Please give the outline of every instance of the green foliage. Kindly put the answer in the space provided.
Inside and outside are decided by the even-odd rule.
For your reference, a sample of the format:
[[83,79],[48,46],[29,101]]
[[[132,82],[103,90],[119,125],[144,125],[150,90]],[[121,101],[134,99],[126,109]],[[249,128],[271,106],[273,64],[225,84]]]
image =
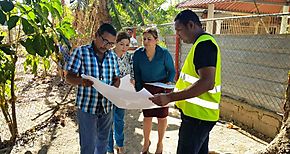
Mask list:
[[[4,26],[3,30],[0,29],[0,84],[0,106],[12,135],[11,139],[15,141],[17,134],[17,127],[15,107],[16,98],[14,90],[15,86],[14,78],[15,76],[15,66],[20,49],[20,46],[23,46],[27,52],[26,60],[23,64],[25,71],[30,67],[33,74],[37,76],[37,71],[41,60],[43,68],[47,71],[50,67],[50,55],[54,52],[59,50],[56,46],[59,40],[65,43],[69,43],[67,40],[75,35],[75,32],[71,25],[71,20],[64,18],[64,10],[59,0],[29,0],[19,1],[5,0],[0,2],[0,28]],[[11,105],[11,115],[9,114],[8,107],[8,98],[10,103],[15,105]],[[11,95],[11,98],[6,97]],[[12,36],[14,37],[7,37]]]
[[[10,85],[11,76],[12,72],[14,69],[13,62],[12,64],[11,58],[2,51],[0,50],[0,83],[0,100],[6,100],[11,98],[11,93],[9,85]],[[1,101],[0,101],[1,104],[3,102]]]
[[113,24],[119,29],[123,27],[140,26],[144,26],[150,24],[154,24],[156,25],[171,22],[177,13],[177,10],[172,6],[165,10],[165,9],[161,7],[166,1],[167,0],[152,0],[148,1],[136,0],[125,0],[121,1],[117,0],[111,0],[109,4],[110,14],[113,20]]
[[45,52],[46,48],[47,50],[45,42],[43,35],[39,34],[36,34],[34,37],[33,42],[32,40],[33,46],[33,50],[36,51],[36,52],[39,56],[44,57],[46,53]]
[[35,31],[32,25],[29,23],[27,19],[23,18],[21,18],[22,22],[21,20],[22,24],[23,30],[26,35],[33,34]]
[[11,55],[15,53],[11,48],[12,47],[7,44],[0,44],[0,50],[1,50],[8,55]]
[[24,69],[24,71],[27,71],[28,70],[28,66],[31,65],[32,65],[33,56],[31,55],[27,55],[26,58],[25,62],[23,63]]
[[160,36],[164,36],[166,34],[174,34],[174,29],[170,26],[159,26],[165,23],[168,23],[173,22],[174,17],[178,14],[179,11],[173,6],[171,6],[165,10],[166,9],[162,8],[162,4],[166,3],[166,0],[153,0],[149,1],[133,0],[126,0],[119,2],[121,1],[115,0],[111,0],[109,4],[110,8],[110,14],[113,20],[113,24],[116,25],[117,29],[121,29],[124,27],[137,27],[137,35],[141,34],[143,30],[142,27],[146,27],[148,25],[154,25],[158,27],[159,33]]
[[[10,84],[11,86],[11,80],[6,80],[6,84],[4,88],[6,97],[7,97],[7,101],[10,97],[11,99],[11,92],[10,88],[11,90]],[[7,107],[8,107],[8,106],[7,105]]]
[[47,71],[50,67],[51,66],[50,63],[49,59],[44,57],[45,58],[42,58],[43,65],[42,65],[46,73],[46,69]]
[[31,71],[36,77],[37,73],[37,70],[39,62],[39,57],[31,55],[27,55],[26,58],[25,62],[23,63],[24,67],[24,70],[27,71],[29,67],[30,65],[31,67]]
[[3,0],[5,1],[0,1],[0,5],[3,11],[7,12],[11,11],[14,7],[14,5],[11,1]]
[[[3,25],[7,24],[8,30],[12,30],[14,27],[22,25],[23,33],[26,35],[21,35],[19,39],[15,42],[5,43],[1,40],[0,50],[4,51],[5,53],[10,55],[17,54],[13,49],[12,44],[20,44],[26,49],[27,53],[36,56],[44,57],[48,58],[51,54],[57,50],[56,45],[58,41],[70,47],[69,39],[75,36],[75,32],[72,26],[72,16],[68,17],[64,17],[64,10],[59,0],[41,0],[35,1],[27,0],[22,3],[19,2],[13,3],[9,1],[1,1],[0,4],[1,5],[0,12],[0,24]],[[49,13],[54,19],[55,23],[52,23],[49,18]],[[37,65],[31,64],[34,75],[34,71]],[[44,68],[49,68],[47,63]]]
[[118,31],[124,27],[137,27],[137,35],[141,35],[144,29],[149,26],[157,26],[159,33],[159,45],[166,47],[164,40],[162,40],[162,36],[169,35],[173,35],[175,31],[173,27],[168,25],[164,26],[161,24],[169,23],[173,22],[174,17],[178,14],[179,10],[177,10],[173,5],[165,9],[161,7],[167,0],[152,0],[148,1],[134,0],[125,0],[121,1],[117,0],[110,0],[109,7],[111,16],[113,20],[113,24],[117,27]]
[[[63,37],[70,38],[75,35],[75,32],[71,25],[71,23],[68,19],[62,20],[63,9],[59,0],[44,0],[40,1],[27,1],[23,4],[17,2],[14,7],[9,7],[5,10],[1,6],[0,13],[1,19],[0,24],[4,25],[6,19],[9,31],[20,23],[22,25],[25,36],[22,36],[19,41],[20,44],[25,47],[29,54],[36,55],[36,54],[42,57],[44,57],[51,54],[55,48],[54,42],[60,38],[60,36]],[[49,14],[50,14],[58,21],[56,25],[51,22],[48,18]],[[4,5],[15,5],[12,3],[1,3]],[[20,16],[18,12],[21,12]]]
[[6,84],[8,80],[10,80],[13,69],[12,61],[11,60],[4,52],[0,50],[0,75],[1,73],[0,80],[0,84]]
[[72,23],[71,18],[67,17],[66,17],[60,22],[59,23],[56,27],[56,29],[59,35],[59,41],[63,43],[61,44],[64,44],[70,48],[71,48],[71,43],[70,45],[69,40],[73,38],[74,36],[75,38],[75,33],[76,35],[74,28],[72,26],[71,21]]
[[110,14],[113,20],[113,24],[118,28],[116,29],[120,29],[123,27],[135,25],[138,26],[142,26],[146,24],[143,16],[146,14],[148,14],[146,8],[148,8],[149,2],[148,1],[136,0],[125,0],[121,1],[117,0],[111,0],[109,4],[109,6]]
[[159,41],[158,44],[160,46],[166,48],[166,46],[165,42],[161,41]]
[[32,55],[36,55],[36,52],[33,48],[33,40],[31,38],[27,38],[26,41],[20,41],[20,44],[25,47],[27,52]]
[[19,16],[11,16],[7,22],[8,28],[10,30],[15,27],[17,22],[18,22],[19,18]]
[[7,21],[7,17],[6,16],[3,12],[4,11],[0,10],[0,24],[2,25]]

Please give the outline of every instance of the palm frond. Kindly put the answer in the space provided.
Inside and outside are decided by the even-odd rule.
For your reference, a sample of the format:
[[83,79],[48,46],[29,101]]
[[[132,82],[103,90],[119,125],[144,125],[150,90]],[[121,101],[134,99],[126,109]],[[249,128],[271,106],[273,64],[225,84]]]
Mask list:
[[110,0],[109,5],[114,14],[113,19],[115,22],[115,27],[118,29],[116,30],[120,30],[122,27],[121,20],[120,19],[118,10],[116,8],[114,0]]

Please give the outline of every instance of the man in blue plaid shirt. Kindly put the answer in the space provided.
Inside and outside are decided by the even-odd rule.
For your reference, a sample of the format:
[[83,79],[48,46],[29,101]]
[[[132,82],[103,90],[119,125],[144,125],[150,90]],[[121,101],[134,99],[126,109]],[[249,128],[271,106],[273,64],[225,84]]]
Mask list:
[[114,46],[116,37],[116,30],[111,24],[102,24],[95,34],[95,37],[91,44],[78,47],[73,52],[67,64],[67,69],[68,73],[66,77],[66,81],[71,84],[78,86],[77,93],[76,104],[78,108],[77,115],[79,126],[79,133],[81,150],[81,154],[105,154],[107,150],[106,148],[108,143],[109,134],[112,124],[112,110],[113,106],[111,102],[92,87],[93,82],[89,80],[80,78],[81,74],[89,75],[97,78],[106,84],[118,87],[120,83],[119,73],[120,74],[118,66],[117,57],[110,49]]

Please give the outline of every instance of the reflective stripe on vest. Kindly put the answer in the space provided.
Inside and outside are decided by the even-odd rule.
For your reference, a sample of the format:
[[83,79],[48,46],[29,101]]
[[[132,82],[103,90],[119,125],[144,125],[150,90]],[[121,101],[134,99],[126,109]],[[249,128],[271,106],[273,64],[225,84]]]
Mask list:
[[[191,103],[194,104],[207,108],[212,109],[219,109],[219,104],[217,103],[215,103],[201,99],[197,97],[193,97],[195,98],[186,99],[186,101]],[[175,91],[179,91],[176,87],[174,90]]]
[[[180,74],[180,78],[187,82],[191,83],[192,84],[199,80],[198,78],[191,76],[182,72]],[[218,85],[216,86],[211,90],[208,91],[208,92],[213,94],[216,93],[221,92],[221,87],[222,86]]]
[[196,48],[199,43],[210,40],[217,48],[217,56],[215,70],[214,88],[203,93],[198,96],[184,100],[176,101],[175,105],[187,116],[198,119],[208,121],[218,121],[220,112],[219,105],[221,97],[221,64],[220,49],[214,38],[210,35],[204,34],[199,37],[194,43],[191,48],[184,62],[184,64],[181,70],[181,74],[176,84],[176,90],[182,91],[196,84],[200,79],[199,75],[195,68],[194,59],[200,57],[194,57]]

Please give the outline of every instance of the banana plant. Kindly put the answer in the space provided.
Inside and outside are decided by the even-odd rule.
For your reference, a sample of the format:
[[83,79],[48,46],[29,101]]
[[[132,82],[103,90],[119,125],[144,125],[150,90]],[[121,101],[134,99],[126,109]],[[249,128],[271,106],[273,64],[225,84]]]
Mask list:
[[123,27],[128,27],[134,26],[138,27],[147,25],[151,24],[155,24],[156,25],[165,23],[170,22],[172,21],[174,16],[176,15],[177,11],[173,6],[169,8],[164,8],[163,9],[162,4],[166,3],[166,0],[114,0],[110,0],[108,4],[110,12],[110,14],[113,20],[114,25],[119,29]]
[[[162,26],[162,24],[172,22],[176,14],[178,14],[178,10],[173,6],[166,8],[161,7],[167,0],[145,0],[147,1],[139,0],[110,0],[108,4],[113,23],[117,28],[118,30],[123,29],[123,27],[137,27],[137,35],[141,35],[139,34],[143,32],[142,27],[146,27],[148,25],[153,25],[157,26],[160,33],[160,36],[164,36],[170,34],[174,35],[174,29],[170,26]],[[166,46],[164,40],[160,37],[159,45]]]
[[[164,23],[168,21],[172,20],[172,16],[176,15],[174,14],[168,14],[169,12],[168,11],[163,9],[162,6],[166,1],[167,0],[102,0],[102,4],[107,6],[113,24],[118,30],[122,29],[122,27],[135,26],[143,26],[149,24],[157,24]],[[74,10],[79,9],[85,10],[89,8],[94,2],[95,1],[83,0],[78,0],[73,3],[71,8]],[[107,10],[102,10],[98,12],[104,12]],[[73,2],[75,1],[70,1]]]

